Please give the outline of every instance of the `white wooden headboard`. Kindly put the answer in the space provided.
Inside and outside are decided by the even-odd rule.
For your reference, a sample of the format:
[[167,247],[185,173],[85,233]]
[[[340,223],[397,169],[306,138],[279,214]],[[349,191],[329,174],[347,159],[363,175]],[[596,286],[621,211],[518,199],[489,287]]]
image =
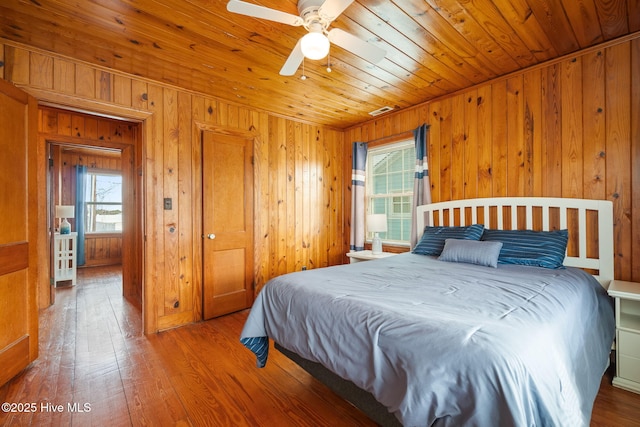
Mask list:
[[[583,199],[557,198],[500,197],[490,198],[468,199],[435,203],[417,207],[417,227],[419,240],[426,225],[459,225],[484,224],[485,228],[508,229],[534,229],[534,221],[538,230],[549,231],[553,217],[559,229],[570,228],[570,240],[575,239],[577,244],[573,253],[565,256],[564,265],[598,271],[595,276],[605,288],[614,277],[613,224],[613,206],[612,201]],[[597,255],[587,256],[588,241],[597,242]],[[591,219],[594,214],[597,218]]]

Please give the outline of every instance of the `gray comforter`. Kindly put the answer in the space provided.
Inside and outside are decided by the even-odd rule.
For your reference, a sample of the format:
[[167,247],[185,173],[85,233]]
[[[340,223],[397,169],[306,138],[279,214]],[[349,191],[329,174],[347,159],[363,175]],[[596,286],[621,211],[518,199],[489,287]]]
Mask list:
[[[577,426],[589,424],[592,406],[608,361],[614,330],[614,306],[605,291],[593,277],[578,269],[549,270],[537,267],[502,266],[496,269],[468,264],[442,262],[430,257],[408,253],[385,259],[293,273],[275,278],[266,285],[256,300],[241,335],[243,343],[271,339],[307,359],[317,362],[369,392],[406,426],[443,426]],[[266,354],[262,354],[262,363],[266,363]]]

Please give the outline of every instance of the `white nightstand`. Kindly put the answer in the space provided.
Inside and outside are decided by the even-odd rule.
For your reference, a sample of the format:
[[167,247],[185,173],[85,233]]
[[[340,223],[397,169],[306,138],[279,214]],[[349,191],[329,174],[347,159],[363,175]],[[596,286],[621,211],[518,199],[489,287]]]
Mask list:
[[63,234],[55,233],[54,238],[54,280],[56,287],[58,282],[63,281],[70,281],[74,287],[76,283],[76,256],[77,232],[72,232],[68,234]]
[[398,255],[394,253],[384,252],[377,254],[373,255],[371,250],[362,250],[364,251],[350,252],[346,254],[350,259],[350,263],[354,263],[376,259],[385,258],[391,256]]
[[633,392],[640,393],[640,283],[616,280],[612,280],[608,289],[609,295],[615,298],[616,324],[616,375],[613,380],[613,385]]

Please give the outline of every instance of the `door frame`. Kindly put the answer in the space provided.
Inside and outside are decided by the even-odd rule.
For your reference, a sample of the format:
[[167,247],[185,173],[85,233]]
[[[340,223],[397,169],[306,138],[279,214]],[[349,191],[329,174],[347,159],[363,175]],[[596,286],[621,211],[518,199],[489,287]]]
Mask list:
[[[138,222],[136,218],[141,216],[135,196],[136,181],[135,167],[134,162],[127,160],[136,159],[136,144],[127,144],[108,141],[101,141],[83,137],[70,137],[45,135],[43,138],[49,162],[55,146],[62,148],[87,148],[97,150],[103,150],[118,151],[120,154],[122,179],[128,191],[122,195],[123,199],[123,210],[125,221],[122,233],[122,258],[123,296],[136,305],[140,306],[142,295],[142,289],[136,290],[136,285],[134,278],[141,275],[133,272],[136,267],[141,270],[142,265],[136,266],[135,259],[135,252],[139,252],[135,236],[141,233],[136,229]],[[52,168],[47,168],[47,179],[49,188],[47,193],[48,223],[51,231],[50,248],[53,249],[54,202]],[[53,266],[51,262],[50,299],[52,305],[55,301],[55,286],[53,282]],[[53,260],[53,250],[48,258]],[[128,169],[125,165],[129,165]]]
[[227,135],[253,140],[253,178],[254,184],[253,199],[254,207],[253,230],[254,235],[253,242],[253,258],[254,262],[252,299],[255,299],[256,280],[259,274],[258,270],[260,253],[257,249],[257,233],[260,229],[260,225],[257,219],[260,216],[255,214],[259,200],[257,192],[255,191],[258,174],[260,138],[254,127],[249,130],[216,125],[194,120],[193,146],[198,147],[197,154],[194,149],[193,161],[194,179],[194,212],[199,212],[199,215],[194,215],[194,234],[193,238],[194,246],[194,254],[201,254],[194,259],[194,274],[195,282],[193,299],[194,303],[194,318],[200,321],[204,319],[203,295],[204,289],[204,272],[202,262],[204,255],[204,235],[202,214],[203,210],[203,160],[202,156],[203,144],[203,132],[206,131],[218,134]]
[[[132,156],[134,178],[140,176],[140,180],[135,180],[136,189],[138,196],[134,213],[136,217],[137,230],[134,236],[136,247],[140,260],[138,275],[141,289],[141,311],[142,327],[145,334],[156,332],[157,316],[151,311],[155,304],[153,300],[155,296],[153,290],[148,289],[149,284],[146,278],[146,247],[144,239],[146,227],[144,214],[147,202],[144,191],[144,178],[146,170],[146,149],[151,134],[150,129],[154,112],[138,110],[121,106],[104,104],[75,98],[71,99],[58,94],[32,88],[22,85],[15,85],[37,99],[38,109],[42,106],[99,117],[121,120],[138,123],[138,145],[135,149],[135,157]],[[46,268],[39,272],[41,278],[38,284],[38,303],[40,309],[50,307],[50,265]],[[39,171],[44,185],[48,170],[48,154],[46,150],[47,142],[38,134],[38,160],[40,164]],[[48,197],[47,188],[43,185],[42,194],[38,196],[39,200],[39,211],[47,213]],[[48,253],[49,247],[49,233],[40,233],[37,246]],[[44,224],[48,226],[47,220],[43,218]]]

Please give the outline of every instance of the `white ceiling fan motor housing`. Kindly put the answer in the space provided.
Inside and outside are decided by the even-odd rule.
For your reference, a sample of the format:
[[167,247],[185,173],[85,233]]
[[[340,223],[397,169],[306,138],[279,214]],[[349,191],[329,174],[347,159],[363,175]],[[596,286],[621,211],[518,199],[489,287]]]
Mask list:
[[327,28],[331,22],[326,18],[321,16],[318,12],[325,0],[299,0],[298,5],[298,9],[300,16],[304,21],[304,27],[309,31],[313,31],[318,32],[320,26],[322,32],[325,33]]

